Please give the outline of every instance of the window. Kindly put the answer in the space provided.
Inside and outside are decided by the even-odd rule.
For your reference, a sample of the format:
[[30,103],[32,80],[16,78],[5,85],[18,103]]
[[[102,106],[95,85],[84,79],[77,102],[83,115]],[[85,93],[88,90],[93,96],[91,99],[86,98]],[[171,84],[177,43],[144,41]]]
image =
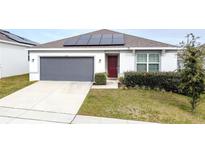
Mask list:
[[146,72],[147,68],[147,64],[137,64],[137,71],[142,72]]
[[158,72],[159,70],[159,64],[149,64],[149,72]]
[[159,54],[148,54],[149,56],[149,62],[159,62]]
[[139,53],[135,56],[137,56],[137,63],[136,61],[137,67],[137,71],[140,72],[157,72],[159,71],[160,61],[160,54],[158,53]]
[[138,64],[137,65],[137,70],[140,72],[146,72],[147,68],[147,54],[138,54],[137,59]]
[[146,63],[147,61],[147,54],[138,54],[137,59],[138,62],[141,62],[144,63],[142,62]]

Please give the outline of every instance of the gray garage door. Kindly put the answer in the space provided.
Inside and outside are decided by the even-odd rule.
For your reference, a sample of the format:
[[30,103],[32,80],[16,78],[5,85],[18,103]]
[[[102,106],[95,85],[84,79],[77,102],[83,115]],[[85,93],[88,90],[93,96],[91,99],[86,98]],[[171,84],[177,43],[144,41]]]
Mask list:
[[66,81],[93,81],[94,67],[94,58],[92,57],[41,57],[40,60],[40,79],[43,80],[47,80]]

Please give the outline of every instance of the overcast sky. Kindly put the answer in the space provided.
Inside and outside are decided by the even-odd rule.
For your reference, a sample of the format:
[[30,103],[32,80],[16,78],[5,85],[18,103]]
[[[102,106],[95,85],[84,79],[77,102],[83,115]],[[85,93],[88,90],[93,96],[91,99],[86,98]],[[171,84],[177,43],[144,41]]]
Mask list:
[[[204,43],[205,43],[205,29],[113,29],[113,30],[134,35],[141,37],[147,38],[163,42],[168,43],[175,45],[178,45],[181,41],[185,40],[185,36],[189,33],[194,33],[195,35],[200,37],[199,42]],[[96,30],[94,29],[9,29],[7,30],[11,32],[18,35],[40,43],[45,43],[47,42],[65,38],[68,37],[77,35]]]

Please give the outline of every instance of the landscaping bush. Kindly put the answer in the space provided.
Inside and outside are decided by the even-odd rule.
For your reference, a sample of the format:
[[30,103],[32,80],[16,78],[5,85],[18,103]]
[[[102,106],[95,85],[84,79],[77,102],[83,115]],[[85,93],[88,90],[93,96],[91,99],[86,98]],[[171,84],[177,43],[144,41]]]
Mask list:
[[119,77],[118,79],[120,83],[120,84],[124,84],[124,77]]
[[107,77],[106,73],[96,73],[95,76],[95,84],[98,85],[106,85],[107,81]]
[[139,86],[140,87],[144,87],[154,89],[159,89],[167,91],[171,91],[177,93],[182,93],[180,89],[179,88],[180,81],[180,77],[179,73],[173,72],[160,72],[152,73],[134,72],[126,72],[124,76],[124,84],[129,87],[135,87]]

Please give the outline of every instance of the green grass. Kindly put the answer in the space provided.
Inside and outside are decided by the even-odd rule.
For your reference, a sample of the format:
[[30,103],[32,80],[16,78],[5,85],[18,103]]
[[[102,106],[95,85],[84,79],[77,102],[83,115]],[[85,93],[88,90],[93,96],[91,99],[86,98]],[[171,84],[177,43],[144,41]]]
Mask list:
[[114,118],[135,120],[152,122],[165,123],[178,123],[176,124],[185,123],[205,123],[205,95],[203,95],[200,104],[197,108],[196,112],[192,113],[188,97],[181,95],[167,92],[163,92],[151,90],[144,90],[140,89],[134,90],[135,89],[123,90],[119,89],[117,90],[91,90],[88,95],[84,102],[84,103],[80,109],[78,114]]
[[12,93],[29,85],[35,82],[29,82],[29,78],[27,73],[26,75],[22,75],[16,76],[5,78],[0,79],[0,98],[2,98]]

